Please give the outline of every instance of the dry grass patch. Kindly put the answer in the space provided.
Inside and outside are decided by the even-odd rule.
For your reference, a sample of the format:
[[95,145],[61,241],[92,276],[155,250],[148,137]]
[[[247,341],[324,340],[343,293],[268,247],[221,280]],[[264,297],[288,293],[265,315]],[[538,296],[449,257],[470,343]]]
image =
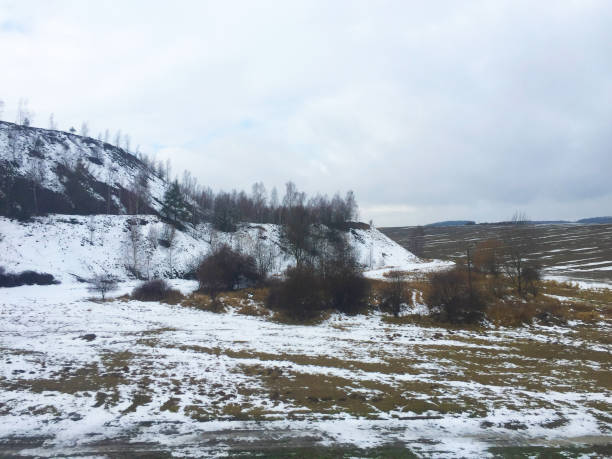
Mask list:
[[271,316],[271,320],[277,323],[289,325],[318,325],[325,321],[329,319],[335,311],[330,309],[331,310],[324,310],[320,312],[316,316],[306,320],[297,319],[290,314],[285,311],[273,311]]
[[107,353],[102,355],[102,367],[95,363],[77,367],[69,363],[65,364],[63,368],[51,374],[50,378],[19,379],[7,384],[9,390],[28,390],[35,393],[54,392],[75,395],[96,393],[96,406],[114,406],[120,401],[119,387],[131,383],[129,366],[135,355],[128,351],[114,353]]
[[271,369],[257,365],[243,368],[246,374],[258,375],[267,390],[272,401],[291,405],[296,408],[292,417],[301,417],[316,413],[332,416],[343,413],[375,420],[393,411],[395,417],[401,417],[403,413],[421,415],[425,413],[462,413],[467,411],[482,414],[485,406],[479,406],[476,400],[452,400],[444,394],[442,388],[426,382],[401,382],[393,385],[369,380],[352,380],[332,375],[316,375],[290,370],[277,368]]
[[234,309],[236,313],[243,315],[254,316],[268,316],[269,312],[263,305],[268,292],[268,288],[250,288],[230,291],[219,294],[214,303],[210,296],[199,292],[195,292],[189,295],[183,300],[181,304],[210,312],[221,313],[227,312],[230,307]]
[[184,299],[181,304],[185,306],[192,307],[200,310],[217,313],[223,313],[227,311],[223,303],[220,301],[213,302],[210,296],[208,295],[197,292],[193,292]]

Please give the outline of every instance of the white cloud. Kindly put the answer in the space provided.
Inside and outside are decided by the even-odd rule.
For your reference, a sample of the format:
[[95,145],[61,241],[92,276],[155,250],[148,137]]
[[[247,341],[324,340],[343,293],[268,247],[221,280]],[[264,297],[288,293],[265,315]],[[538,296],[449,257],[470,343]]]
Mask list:
[[290,179],[309,192],[354,189],[363,206],[362,218],[374,218],[381,224],[407,224],[459,218],[482,220],[508,218],[516,208],[526,209],[533,218],[567,218],[610,213],[612,194],[608,171],[612,170],[612,95],[610,47],[612,40],[612,4],[606,1],[443,1],[423,3],[401,2],[162,2],[0,1],[0,95],[7,103],[5,118],[13,119],[18,97],[26,96],[37,115],[34,124],[44,126],[51,111],[64,129],[88,119],[93,130],[120,129],[131,134],[132,143],[161,158],[172,157],[175,172],[186,168],[212,188],[249,188],[254,181],[263,180],[270,188]]

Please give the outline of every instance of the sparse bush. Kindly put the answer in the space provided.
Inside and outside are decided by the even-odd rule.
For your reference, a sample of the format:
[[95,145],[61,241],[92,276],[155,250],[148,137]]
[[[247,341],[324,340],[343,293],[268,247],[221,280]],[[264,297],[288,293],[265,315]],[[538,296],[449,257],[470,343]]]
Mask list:
[[469,277],[469,273],[462,269],[457,267],[452,270],[434,273],[430,278],[430,288],[426,298],[427,304],[431,307],[437,307],[441,308],[447,320],[456,323],[470,323],[477,322],[484,317],[483,311],[486,306],[485,300],[480,290],[473,285]]
[[369,290],[369,284],[360,271],[351,263],[336,262],[326,274],[325,279],[325,293],[329,299],[329,305],[341,312],[348,314],[354,314],[364,309],[367,305],[367,301]]
[[175,303],[179,302],[182,297],[181,291],[171,288],[167,281],[160,279],[154,279],[150,281],[144,282],[133,290],[131,297],[140,301],[160,301]]
[[522,303],[524,302],[514,300],[509,302],[500,302],[490,305],[487,309],[487,316],[495,325],[510,326],[519,326],[532,323],[533,320],[537,313],[536,305],[531,303]]
[[524,268],[523,273],[524,291],[531,294],[535,297],[538,293],[540,280],[541,280],[541,275],[539,267],[534,265],[531,265]]
[[100,294],[102,300],[105,300],[106,294],[118,290],[118,279],[112,275],[106,274],[98,274],[89,280],[89,285],[88,290],[91,292]]
[[218,294],[221,292],[255,285],[260,279],[257,272],[255,260],[251,257],[234,250],[230,247],[226,245],[220,245],[200,263],[197,269],[196,275],[199,282],[199,290],[210,295],[214,303]]
[[287,270],[285,279],[272,284],[266,304],[270,309],[284,311],[292,318],[301,321],[310,320],[317,316],[327,305],[324,284],[322,277],[318,274],[312,266],[302,265]]
[[60,283],[54,277],[53,275],[46,273],[40,273],[28,270],[20,273],[14,273],[6,272],[4,268],[0,266],[0,287],[15,287],[25,285],[50,285]]
[[502,241],[495,239],[489,239],[480,242],[476,245],[473,256],[473,260],[474,268],[483,273],[487,273],[496,276],[500,273],[504,254],[504,250]]
[[402,304],[408,302],[408,292],[403,279],[402,273],[397,271],[392,271],[389,275],[385,276],[389,279],[385,284],[381,292],[380,303],[380,310],[391,313],[398,318]]
[[366,308],[370,289],[370,284],[363,276],[354,251],[343,234],[338,231],[331,231],[322,236],[327,243],[319,244],[316,250],[320,260],[316,266],[323,277],[326,299],[328,303],[327,307],[333,308],[343,313],[354,314]]
[[314,318],[322,311],[326,309],[335,309],[346,314],[354,314],[364,309],[367,305],[367,301],[370,285],[360,271],[353,254],[347,245],[339,242],[327,259],[322,260],[316,265],[308,263],[299,264],[287,271],[285,280],[274,284],[270,290],[270,294],[267,300],[267,305],[272,309],[281,310],[291,317],[297,320],[308,320]]

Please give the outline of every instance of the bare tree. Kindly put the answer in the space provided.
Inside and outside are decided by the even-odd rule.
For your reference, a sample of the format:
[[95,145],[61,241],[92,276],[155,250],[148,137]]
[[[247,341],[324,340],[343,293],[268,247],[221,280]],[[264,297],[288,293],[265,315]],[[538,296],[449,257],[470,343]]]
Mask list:
[[49,129],[52,130],[57,130],[57,125],[54,118],[54,114],[52,112],[49,117]]
[[528,256],[534,252],[534,240],[531,227],[528,224],[529,220],[524,212],[516,212],[504,233],[504,248],[505,256],[504,271],[514,284],[519,295],[525,294],[525,272],[527,271],[530,278],[536,277],[530,272],[538,270],[534,262]]
[[279,200],[277,188],[273,186],[270,196],[269,206],[271,214],[271,221],[276,224],[280,223],[279,219]]
[[106,214],[110,214],[111,210],[112,198],[112,192],[114,184],[115,178],[115,170],[111,167],[107,168],[106,189],[107,193],[106,198]]
[[104,133],[104,140],[103,138],[104,143],[108,143],[110,139],[110,133],[109,129],[106,129]]
[[255,215],[256,222],[264,222],[264,213],[266,209],[266,200],[267,194],[265,186],[262,182],[258,182],[253,184],[251,197],[253,204]]
[[28,100],[24,98],[20,98],[18,102],[17,115],[16,120],[16,124],[26,126],[30,126],[32,122],[34,117],[34,113],[28,108]]
[[129,206],[128,213],[133,214],[137,214],[141,213],[143,208],[149,204],[148,194],[149,188],[149,178],[147,170],[143,168],[138,172],[130,186]]
[[39,214],[38,198],[38,190],[42,185],[44,181],[46,172],[44,164],[42,160],[36,157],[32,162],[27,172],[26,176],[30,180],[32,188],[33,196],[34,214],[37,215]]
[[171,275],[174,271],[173,260],[173,254],[175,249],[175,245],[176,229],[174,225],[170,224],[164,224],[164,228],[163,230],[162,237],[163,245],[167,248],[168,262]]
[[289,209],[295,207],[303,205],[305,200],[305,193],[299,192],[294,182],[290,181],[286,183],[286,190],[285,195],[283,199],[283,206]]
[[102,300],[105,300],[106,294],[118,290],[118,282],[117,278],[108,274],[98,274],[89,280],[89,284],[88,290],[91,292],[97,293],[101,295]]
[[124,137],[125,152],[126,151],[128,154],[130,151],[130,138],[129,134],[125,134]]
[[165,164],[165,178],[167,182],[170,182],[171,170],[171,163],[169,158],[167,158]]
[[95,222],[95,218],[92,214],[88,219],[87,228],[89,236],[89,241],[88,241],[90,245],[94,245],[94,238],[96,230]]
[[266,279],[270,272],[274,270],[275,266],[275,262],[278,256],[278,250],[274,244],[265,236],[263,229],[259,229],[255,237],[255,239],[248,251],[251,257],[255,260],[256,270],[260,279]]
[[345,200],[346,206],[345,204],[346,210],[346,218],[348,221],[353,220],[353,221],[358,220],[359,214],[358,207],[354,192],[350,189],[346,194]]
[[381,305],[381,309],[393,313],[394,317],[398,317],[401,310],[401,305],[407,302],[409,297],[408,291],[405,285],[402,273],[397,271],[392,271],[389,277],[389,281],[386,283],[382,293]]
[[12,155],[12,159],[19,164],[21,163],[21,158],[18,153],[19,139],[19,134],[15,129],[11,129],[7,131],[8,148],[10,152],[11,150]]
[[140,254],[140,248],[142,237],[140,227],[136,218],[128,220],[127,262],[128,268],[136,277],[140,278],[141,274],[139,270]]
[[80,133],[81,136],[86,137],[89,135],[89,127],[87,122],[85,121],[84,121],[81,126]]
[[0,100],[0,120],[1,120],[3,115],[5,106],[5,102],[1,99]]
[[374,259],[374,253],[373,249],[374,243],[374,224],[372,219],[370,219],[369,222],[370,232],[368,258],[367,263],[369,270],[373,269]]
[[159,248],[158,247],[159,241],[159,235],[157,229],[154,225],[150,225],[149,230],[147,234],[147,240],[149,245],[155,249]]
[[151,278],[151,262],[159,244],[159,237],[157,229],[155,225],[151,224],[149,228],[148,232],[146,236],[146,246],[144,250],[144,264],[146,271],[146,277],[149,281]]
[[500,267],[504,253],[503,242],[497,239],[489,239],[478,242],[475,247],[473,256],[475,269],[481,272],[491,274],[495,276],[500,275]]
[[115,138],[114,143],[117,148],[121,148],[121,144],[122,138],[121,130],[118,130],[115,136]]

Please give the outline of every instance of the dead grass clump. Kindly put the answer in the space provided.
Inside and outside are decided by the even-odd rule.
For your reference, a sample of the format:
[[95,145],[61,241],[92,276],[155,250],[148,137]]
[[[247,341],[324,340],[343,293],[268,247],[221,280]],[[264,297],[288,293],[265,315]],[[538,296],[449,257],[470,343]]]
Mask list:
[[271,318],[274,322],[289,325],[316,325],[320,324],[331,317],[333,310],[327,310],[319,311],[318,315],[304,319],[299,318],[288,312],[283,310],[279,310],[277,311],[273,311]]
[[592,311],[578,311],[573,314],[572,313],[573,319],[578,320],[584,322],[592,323],[601,321],[604,317],[596,311],[590,310]]
[[245,373],[258,376],[269,391],[271,401],[284,403],[295,407],[294,416],[307,415],[313,412],[331,416],[341,413],[347,413],[351,415],[371,419],[379,419],[382,413],[393,411],[420,415],[427,412],[448,413],[456,413],[468,411],[480,411],[481,407],[471,399],[469,404],[460,402],[446,400],[442,393],[430,383],[414,381],[397,384],[388,384],[370,380],[354,381],[339,376],[312,374],[278,368],[267,368],[256,365],[245,368]]
[[536,316],[537,310],[534,304],[514,300],[512,301],[499,301],[488,306],[486,313],[489,320],[496,325],[501,326],[519,326],[532,323],[535,316]]
[[185,306],[192,307],[200,310],[212,312],[217,313],[222,313],[226,312],[225,305],[220,301],[214,302],[209,295],[194,292],[188,296],[183,300],[181,304]]
[[268,312],[262,308],[254,304],[244,304],[237,309],[236,312],[241,315],[252,316],[264,316],[268,315]]

